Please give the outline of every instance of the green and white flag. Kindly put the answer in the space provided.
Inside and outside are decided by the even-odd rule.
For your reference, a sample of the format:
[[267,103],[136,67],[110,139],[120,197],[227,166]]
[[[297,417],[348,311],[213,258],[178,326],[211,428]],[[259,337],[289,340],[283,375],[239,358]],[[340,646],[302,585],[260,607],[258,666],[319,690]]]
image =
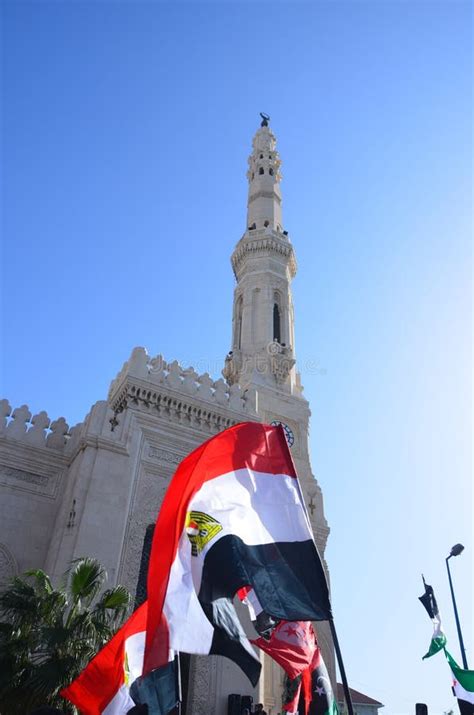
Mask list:
[[449,653],[445,650],[446,657],[450,666],[453,678],[453,693],[457,699],[461,715],[474,715],[474,671],[461,669],[457,664]]
[[432,638],[428,652],[423,657],[423,659],[430,657],[444,648],[446,644],[446,637],[441,626],[441,620],[436,600],[433,589],[430,585],[426,584],[424,577],[422,577],[425,589],[425,592],[419,599],[425,608],[432,621],[434,627]]

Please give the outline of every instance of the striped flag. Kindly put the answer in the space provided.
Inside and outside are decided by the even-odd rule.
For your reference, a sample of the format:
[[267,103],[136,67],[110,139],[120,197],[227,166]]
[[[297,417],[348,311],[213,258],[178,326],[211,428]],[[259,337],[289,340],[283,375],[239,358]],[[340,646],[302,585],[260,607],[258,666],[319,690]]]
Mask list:
[[145,601],[132,615],[113,637],[91,661],[75,680],[66,688],[61,691],[61,695],[79,708],[84,715],[100,715],[105,712],[109,715],[122,715],[135,705],[129,693],[130,686],[142,673],[147,613],[147,605]]
[[252,587],[265,612],[274,618],[292,621],[328,619],[331,615],[327,584],[304,505],[295,469],[282,427],[243,422],[222,432],[199,447],[180,464],[170,484],[160,511],[155,529],[148,575],[148,615],[144,673],[153,668],[151,654],[162,652],[158,662],[164,663],[169,649],[189,653],[226,655],[238,664],[254,685],[258,680],[261,665],[239,622],[233,603],[233,596],[244,587]]
[[153,671],[147,678],[141,678],[145,643],[145,632],[147,616],[147,601],[140,606],[72,683],[59,694],[78,707],[83,715],[124,715],[137,703],[148,703],[153,706],[152,713],[166,715],[177,703],[173,661],[163,667]]

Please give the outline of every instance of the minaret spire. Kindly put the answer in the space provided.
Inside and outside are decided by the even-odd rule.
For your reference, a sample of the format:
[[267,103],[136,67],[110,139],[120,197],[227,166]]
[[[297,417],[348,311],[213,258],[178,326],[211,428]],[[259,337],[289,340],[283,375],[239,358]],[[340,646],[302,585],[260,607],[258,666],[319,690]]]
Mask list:
[[281,177],[280,168],[281,161],[276,148],[276,139],[269,126],[270,115],[259,113],[262,118],[261,126],[253,138],[253,150],[248,160],[248,169],[247,176],[249,183],[247,226],[250,229],[270,227],[275,230],[282,231],[281,199],[280,184]]
[[232,264],[237,281],[234,296],[232,348],[227,357],[223,373],[229,383],[239,382],[243,385],[254,383],[264,384],[287,393],[298,392],[295,373],[293,311],[291,288],[291,281],[296,272],[296,262],[292,245],[282,225],[280,182],[280,159],[276,146],[276,139],[269,125],[270,116],[261,112],[262,122],[253,139],[247,175],[249,186],[247,214],[247,229],[232,254]]

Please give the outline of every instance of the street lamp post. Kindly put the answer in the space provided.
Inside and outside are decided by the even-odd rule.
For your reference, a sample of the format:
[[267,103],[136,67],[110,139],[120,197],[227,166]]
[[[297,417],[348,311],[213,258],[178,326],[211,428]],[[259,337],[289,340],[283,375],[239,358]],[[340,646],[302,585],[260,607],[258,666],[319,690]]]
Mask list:
[[468,665],[464,646],[460,623],[457,608],[449,565],[449,559],[453,556],[457,556],[464,550],[464,546],[461,544],[455,544],[452,548],[450,553],[446,559],[446,563],[453,605],[461,653],[463,662],[463,666],[465,670],[468,670]]

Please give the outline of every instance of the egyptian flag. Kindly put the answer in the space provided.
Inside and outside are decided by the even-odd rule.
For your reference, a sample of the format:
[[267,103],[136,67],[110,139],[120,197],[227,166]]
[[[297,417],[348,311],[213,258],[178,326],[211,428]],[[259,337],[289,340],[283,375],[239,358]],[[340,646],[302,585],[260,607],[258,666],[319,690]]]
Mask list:
[[233,603],[235,593],[245,585],[253,588],[265,612],[279,620],[327,620],[331,615],[326,579],[315,544],[288,446],[282,427],[243,422],[222,432],[191,453],[179,466],[166,493],[155,528],[147,584],[149,607],[145,655],[144,674],[153,668],[151,653],[162,650],[161,662],[166,662],[168,649],[189,653],[225,655],[235,661],[254,684],[259,680],[260,664],[239,622]]
[[464,670],[460,668],[449,653],[445,650],[446,656],[451,669],[453,680],[453,693],[457,699],[460,712],[461,715],[474,715],[474,670]]
[[425,608],[433,624],[433,633],[432,638],[428,652],[422,657],[425,659],[435,654],[445,647],[446,643],[446,637],[441,626],[441,620],[438,607],[432,586],[426,584],[424,577],[422,575],[425,592],[419,599]]
[[[144,692],[142,674],[147,614],[147,601],[140,606],[72,683],[59,694],[78,707],[83,715],[124,715],[138,702],[146,702],[139,695]],[[175,705],[177,701],[174,671],[174,663],[170,662],[157,670],[153,670],[146,679],[147,692],[155,706],[152,712],[156,715],[166,715]],[[136,690],[138,697],[132,698],[133,690],[139,683],[141,687]]]

